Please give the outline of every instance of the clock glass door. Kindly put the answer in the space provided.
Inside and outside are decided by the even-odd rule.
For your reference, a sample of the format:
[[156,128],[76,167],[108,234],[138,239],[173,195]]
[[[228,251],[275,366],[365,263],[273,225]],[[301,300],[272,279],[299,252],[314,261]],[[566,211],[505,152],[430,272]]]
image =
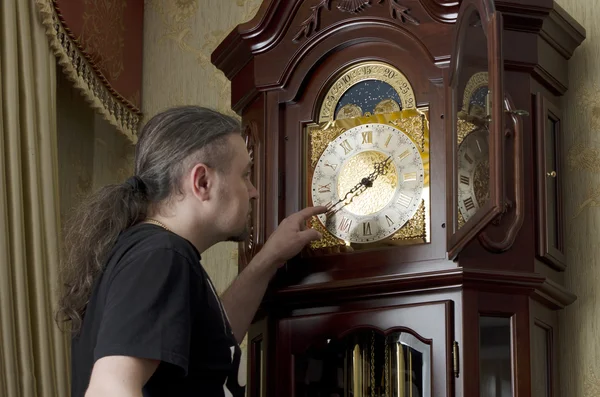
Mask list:
[[503,113],[501,37],[501,16],[494,12],[493,2],[484,0],[483,5],[476,1],[463,1],[457,24],[457,30],[450,82],[451,101],[450,110],[450,139],[448,143],[449,157],[448,175],[451,181],[448,186],[451,191],[448,211],[449,221],[448,234],[449,238],[448,251],[451,259],[488,224],[501,212],[504,194],[502,170],[503,154]]
[[407,397],[411,396],[432,397],[432,366],[431,359],[432,355],[431,342],[426,343],[412,333],[403,331],[395,332],[386,335],[374,330],[359,330],[341,339],[328,339],[314,346],[304,354],[295,356],[296,383],[295,390],[297,396],[345,396],[378,397]]

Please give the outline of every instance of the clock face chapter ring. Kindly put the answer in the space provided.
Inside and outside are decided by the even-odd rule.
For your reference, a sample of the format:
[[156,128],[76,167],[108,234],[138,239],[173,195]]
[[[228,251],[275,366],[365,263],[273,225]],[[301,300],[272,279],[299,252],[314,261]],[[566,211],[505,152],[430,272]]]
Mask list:
[[331,141],[320,157],[314,169],[311,187],[311,197],[314,205],[324,205],[331,209],[328,213],[318,216],[321,223],[333,236],[350,243],[371,243],[383,240],[393,235],[414,216],[420,205],[424,184],[424,167],[420,152],[412,140],[405,134],[394,126],[378,123],[361,125],[348,129]]

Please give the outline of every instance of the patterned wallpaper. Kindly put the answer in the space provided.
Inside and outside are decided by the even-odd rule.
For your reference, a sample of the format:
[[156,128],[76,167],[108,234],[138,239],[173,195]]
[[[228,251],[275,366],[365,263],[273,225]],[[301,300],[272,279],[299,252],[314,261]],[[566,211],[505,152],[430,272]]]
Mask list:
[[261,0],[170,0],[146,0],[145,6],[144,67],[143,93],[144,113],[147,118],[166,107],[183,104],[195,104],[214,108],[223,112],[234,114],[230,108],[230,84],[226,77],[211,64],[210,57],[213,50],[235,26],[252,18],[257,12]]
[[559,4],[587,29],[587,38],[570,61],[569,82],[570,89],[565,98],[566,108],[564,130],[565,213],[567,224],[567,264],[566,279],[567,287],[577,295],[578,299],[560,315],[560,334],[559,371],[561,375],[561,395],[571,397],[600,397],[600,198],[600,24],[600,10],[595,1],[581,0],[557,0]]

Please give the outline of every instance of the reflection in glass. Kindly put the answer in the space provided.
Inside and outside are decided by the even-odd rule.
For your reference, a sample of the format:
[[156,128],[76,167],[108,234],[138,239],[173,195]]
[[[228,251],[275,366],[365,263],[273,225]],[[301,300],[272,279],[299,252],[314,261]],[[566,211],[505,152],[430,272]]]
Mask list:
[[262,343],[262,338],[252,341],[252,350],[251,352],[253,360],[253,369],[254,373],[252,375],[252,387],[250,391],[250,397],[259,397],[263,395],[262,390],[263,369],[264,365],[264,353]]
[[295,356],[295,396],[307,397],[431,397],[431,345],[406,332],[398,332],[385,336],[376,331],[357,331],[341,340],[328,340],[318,345],[312,346],[306,354]]
[[456,184],[457,222],[456,227],[460,228],[476,214],[480,208],[486,204],[490,197],[489,152],[489,129],[491,109],[491,98],[488,81],[488,51],[486,34],[483,28],[479,14],[476,10],[472,10],[462,36],[458,56],[458,68],[456,76],[453,81],[453,94],[454,108],[456,112],[455,124],[456,150],[456,165],[458,172]]
[[479,353],[480,365],[480,395],[488,397],[513,397],[512,367],[512,343],[511,322],[510,318],[492,317],[480,317],[480,349]]
[[386,354],[389,372],[389,383],[387,387],[385,396],[394,397],[406,397],[427,396],[431,396],[431,375],[430,371],[431,367],[430,359],[431,355],[431,346],[424,343],[411,334],[407,333],[401,333],[388,336],[386,343]]

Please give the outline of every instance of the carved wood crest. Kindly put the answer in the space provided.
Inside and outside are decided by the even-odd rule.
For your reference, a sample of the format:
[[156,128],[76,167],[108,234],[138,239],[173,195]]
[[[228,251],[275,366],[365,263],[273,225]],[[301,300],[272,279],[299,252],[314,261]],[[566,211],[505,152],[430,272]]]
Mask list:
[[[320,0],[317,4],[310,7],[311,13],[309,17],[300,24],[300,27],[293,39],[294,42],[298,42],[303,38],[307,38],[319,29],[320,16],[323,8],[330,12],[332,0]],[[405,24],[409,23],[417,26],[421,23],[418,19],[411,15],[409,8],[399,3],[399,0],[387,0],[390,17]],[[369,7],[373,6],[370,2],[376,0],[338,0],[336,8],[341,12],[345,12],[355,14],[359,14]],[[383,6],[386,0],[377,0],[377,5]]]

